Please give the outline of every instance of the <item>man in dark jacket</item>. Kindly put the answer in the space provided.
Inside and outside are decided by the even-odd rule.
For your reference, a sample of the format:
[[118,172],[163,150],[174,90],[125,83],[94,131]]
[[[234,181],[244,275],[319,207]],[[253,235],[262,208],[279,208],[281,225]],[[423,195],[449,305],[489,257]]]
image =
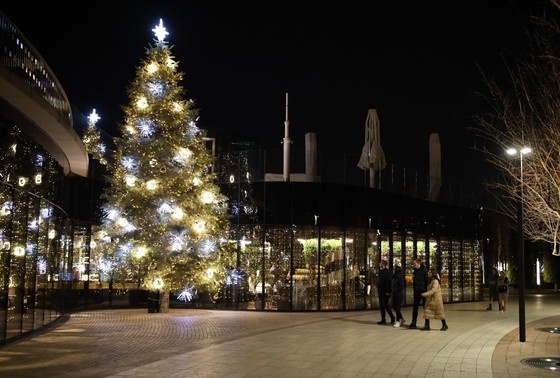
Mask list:
[[389,304],[389,300],[391,293],[391,285],[392,275],[391,271],[387,268],[387,261],[381,260],[379,267],[379,274],[377,284],[378,295],[379,303],[381,314],[381,321],[377,322],[377,324],[386,324],[386,313],[388,313],[391,319],[391,324],[395,323],[395,318],[390,308]]
[[418,311],[420,304],[424,307],[426,299],[420,294],[427,291],[428,283],[428,274],[426,269],[423,263],[420,259],[416,259],[412,261],[413,271],[413,305],[412,320],[409,326],[409,329],[416,329],[416,323],[418,315]]

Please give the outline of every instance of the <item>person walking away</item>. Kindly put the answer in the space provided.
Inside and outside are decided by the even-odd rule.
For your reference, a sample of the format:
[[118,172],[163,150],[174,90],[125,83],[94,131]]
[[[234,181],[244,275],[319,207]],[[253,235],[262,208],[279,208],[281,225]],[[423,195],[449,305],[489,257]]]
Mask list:
[[[489,290],[489,301],[488,308],[485,310],[493,310],[492,306],[493,302],[499,302],[498,293],[498,283],[499,273],[497,268],[496,267],[492,267],[492,269],[491,273],[488,278]],[[501,306],[499,306],[500,311],[501,310]]]
[[438,274],[435,269],[429,269],[428,274],[429,282],[427,291],[421,294],[422,296],[426,298],[426,303],[424,307],[424,313],[425,325],[419,330],[426,331],[430,331],[430,319],[439,319],[442,323],[441,331],[446,331],[448,328],[445,317],[444,307],[441,292],[440,279]]
[[421,302],[423,307],[425,306],[426,300],[421,294],[427,290],[428,284],[428,277],[427,270],[423,263],[420,259],[416,259],[412,261],[413,273],[413,303],[412,320],[408,328],[411,329],[417,329],[416,323],[418,315],[418,310]]
[[391,299],[392,307],[395,312],[395,316],[396,318],[394,322],[393,327],[397,328],[398,327],[405,323],[404,319],[401,312],[401,308],[404,296],[404,284],[405,286],[404,275],[402,269],[399,265],[396,265],[392,278],[391,285]]
[[386,324],[386,314],[389,314],[391,320],[391,324],[395,322],[395,318],[389,306],[389,300],[391,293],[391,283],[392,275],[390,271],[387,267],[387,260],[381,260],[379,266],[379,274],[377,284],[378,295],[379,303],[381,314],[381,320],[376,324]]
[[498,292],[499,310],[503,312],[504,311],[506,311],[506,307],[507,303],[509,288],[509,280],[507,276],[503,270],[499,272],[499,277],[497,282]]

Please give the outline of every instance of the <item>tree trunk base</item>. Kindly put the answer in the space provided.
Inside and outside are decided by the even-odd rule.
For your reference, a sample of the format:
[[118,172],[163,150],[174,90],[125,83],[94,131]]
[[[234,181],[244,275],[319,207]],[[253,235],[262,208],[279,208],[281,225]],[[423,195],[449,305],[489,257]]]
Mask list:
[[170,298],[170,294],[169,291],[164,291],[164,292],[160,294],[159,308],[159,312],[162,313],[169,313]]

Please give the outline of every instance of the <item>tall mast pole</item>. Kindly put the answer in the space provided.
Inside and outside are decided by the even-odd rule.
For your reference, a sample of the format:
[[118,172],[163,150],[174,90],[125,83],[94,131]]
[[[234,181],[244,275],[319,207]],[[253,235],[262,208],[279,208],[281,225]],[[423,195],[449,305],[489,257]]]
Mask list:
[[290,181],[290,149],[291,141],[289,135],[289,131],[288,108],[288,93],[286,93],[285,114],[285,120],[284,124],[285,128],[285,134],[283,140],[283,180],[286,182]]

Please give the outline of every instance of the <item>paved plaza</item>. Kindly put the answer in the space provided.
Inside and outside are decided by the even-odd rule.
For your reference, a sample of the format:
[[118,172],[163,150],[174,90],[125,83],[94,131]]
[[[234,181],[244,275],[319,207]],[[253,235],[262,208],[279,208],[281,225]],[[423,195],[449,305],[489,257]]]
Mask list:
[[[526,342],[519,342],[518,300],[511,294],[507,312],[486,311],[487,302],[446,304],[449,331],[439,331],[440,321],[433,322],[431,332],[375,324],[380,318],[379,311],[295,313],[188,309],[180,310],[172,309],[168,314],[148,313],[146,309],[97,310],[73,313],[45,330],[0,347],[0,377],[295,377],[560,377],[560,372],[542,368],[539,364],[523,364],[524,359],[538,360],[545,357],[560,360],[560,332],[544,332],[543,328],[560,328],[560,293],[544,292],[526,294]],[[412,309],[408,307],[402,312],[408,324]]]

